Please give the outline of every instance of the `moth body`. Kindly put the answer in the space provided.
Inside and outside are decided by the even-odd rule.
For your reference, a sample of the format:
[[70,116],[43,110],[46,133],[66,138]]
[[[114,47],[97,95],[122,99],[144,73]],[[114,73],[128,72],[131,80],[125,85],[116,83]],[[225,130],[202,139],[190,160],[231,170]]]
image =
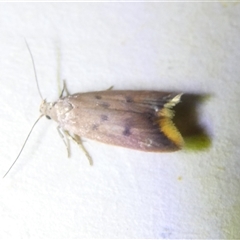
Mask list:
[[50,118],[56,121],[61,129],[74,135],[99,141],[105,143],[143,151],[158,152],[174,151],[180,149],[183,144],[183,138],[172,122],[173,112],[171,108],[177,104],[180,100],[181,94],[153,91],[117,91],[109,90],[105,91],[82,93],[78,93],[61,98],[53,103],[49,103],[44,100],[40,108],[40,112]]
[[[79,145],[85,153],[91,165],[92,159],[82,144],[81,137],[92,139],[105,143],[133,149],[150,152],[160,152],[175,151],[181,148],[183,144],[183,138],[175,126],[172,121],[174,114],[171,108],[175,106],[180,100],[182,94],[178,94],[169,92],[149,91],[114,91],[110,90],[104,91],[84,93],[77,93],[69,96],[64,83],[64,87],[60,98],[56,102],[50,103],[44,100],[40,106],[40,110],[41,114],[32,127],[18,155],[8,170],[3,177],[7,175],[18,159],[26,144],[29,137],[35,126],[44,114],[47,118],[55,120],[59,124],[58,128],[59,132],[62,137],[67,149],[69,156],[69,149],[68,142],[64,136],[69,137]],[[36,71],[33,56],[27,43],[26,42],[32,61],[39,95],[43,99],[38,83]],[[67,97],[62,97],[64,90],[67,94]]]

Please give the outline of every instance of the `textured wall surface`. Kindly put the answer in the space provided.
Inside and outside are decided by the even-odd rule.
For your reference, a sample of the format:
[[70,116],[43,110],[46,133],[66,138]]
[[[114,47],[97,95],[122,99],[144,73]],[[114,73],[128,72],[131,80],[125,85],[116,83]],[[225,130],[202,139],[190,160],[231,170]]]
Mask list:
[[[179,124],[186,141],[186,147],[181,151],[173,153],[146,153],[108,145],[84,139],[84,144],[93,158],[94,166],[90,167],[84,154],[75,144],[71,144],[72,157],[68,159],[64,145],[56,130],[57,123],[44,119],[38,123],[18,161],[6,178],[0,180],[0,238],[8,237],[23,238],[115,238],[240,238],[240,162],[239,123],[240,117],[239,104],[240,82],[240,5],[236,3],[219,3],[69,3],[0,3],[0,97],[1,107],[0,130],[0,151],[1,155],[0,174],[4,175],[18,153],[34,121],[38,116],[38,111],[41,100],[38,94],[31,59],[24,40],[27,39],[34,57],[41,91],[44,97],[51,101],[57,99],[62,79],[66,79],[67,86],[71,93],[106,89],[113,85],[115,89],[126,89],[169,90],[187,93],[182,100],[181,106],[187,105],[187,110],[179,112],[183,119],[189,115],[190,120]],[[205,97],[201,101],[196,96]]]

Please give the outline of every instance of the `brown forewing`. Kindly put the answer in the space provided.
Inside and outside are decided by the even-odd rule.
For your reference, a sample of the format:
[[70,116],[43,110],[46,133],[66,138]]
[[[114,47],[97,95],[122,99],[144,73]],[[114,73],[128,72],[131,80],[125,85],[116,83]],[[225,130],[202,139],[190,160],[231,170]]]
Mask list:
[[159,116],[157,114],[164,106],[164,104],[168,102],[178,94],[174,93],[153,91],[112,91],[105,91],[75,94],[64,98],[64,100],[71,104],[73,108],[68,114],[65,123],[64,128],[69,131],[80,136],[110,144],[145,151],[173,151],[179,149],[178,146],[164,135],[160,128],[158,121]]

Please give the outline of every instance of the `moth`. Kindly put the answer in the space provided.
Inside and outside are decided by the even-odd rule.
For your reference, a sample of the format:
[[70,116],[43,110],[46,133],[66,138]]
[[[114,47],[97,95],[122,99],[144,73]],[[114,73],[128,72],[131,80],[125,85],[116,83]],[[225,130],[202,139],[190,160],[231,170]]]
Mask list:
[[[17,157],[9,169],[4,176],[6,176],[18,159],[34,127],[42,116],[55,120],[58,124],[58,130],[67,148],[69,155],[69,150],[67,138],[71,138],[74,141],[82,148],[92,165],[92,159],[84,147],[81,140],[82,137],[99,141],[104,143],[147,152],[170,152],[178,150],[182,147],[184,142],[182,137],[172,121],[174,114],[172,109],[181,99],[181,93],[154,91],[111,90],[111,89],[104,91],[69,94],[64,83],[63,90],[59,99],[55,102],[49,102],[43,100],[40,107],[40,116],[34,124],[29,133]],[[38,90],[41,97],[43,99],[39,88],[35,66],[32,54],[28,45],[26,42],[32,61]],[[66,96],[63,95],[65,91]]]
[[96,140],[105,143],[138,150],[150,152],[165,152],[179,150],[183,144],[183,138],[173,123],[172,118],[174,114],[172,109],[180,100],[181,94],[153,91],[120,91],[109,90],[96,92],[78,93],[59,98],[56,102],[49,103],[44,100],[41,105],[40,110],[41,114],[49,118],[54,120],[59,124],[59,128],[72,137],[77,141],[74,136]]

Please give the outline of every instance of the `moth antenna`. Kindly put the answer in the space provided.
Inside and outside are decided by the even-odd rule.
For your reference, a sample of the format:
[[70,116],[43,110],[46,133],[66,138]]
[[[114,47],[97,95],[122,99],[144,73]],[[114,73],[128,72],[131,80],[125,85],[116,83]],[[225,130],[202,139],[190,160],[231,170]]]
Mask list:
[[5,177],[10,171],[15,164],[22,152],[32,132],[34,128],[38,122],[44,115],[42,113],[35,122],[32,127],[28,135],[27,134],[27,138],[26,138],[22,147],[20,151],[15,160],[10,167],[3,177],[4,179]]
[[33,56],[27,41],[26,40],[25,38],[25,42],[31,57],[33,67],[34,71],[35,77],[36,82],[38,91],[41,98],[43,101],[43,99],[39,86],[39,82],[38,81],[36,69]]

